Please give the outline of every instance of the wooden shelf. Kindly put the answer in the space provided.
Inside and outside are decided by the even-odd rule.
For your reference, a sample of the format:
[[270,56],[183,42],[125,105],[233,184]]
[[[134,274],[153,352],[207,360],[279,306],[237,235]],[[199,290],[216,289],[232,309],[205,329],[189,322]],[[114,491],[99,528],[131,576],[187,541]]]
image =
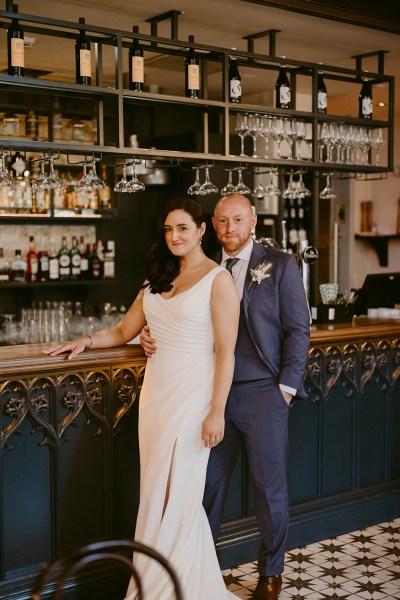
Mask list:
[[360,240],[364,240],[368,242],[376,252],[378,256],[380,266],[384,267],[388,266],[388,246],[389,240],[394,239],[400,239],[400,234],[391,234],[383,235],[368,233],[361,233],[355,234],[355,239]]

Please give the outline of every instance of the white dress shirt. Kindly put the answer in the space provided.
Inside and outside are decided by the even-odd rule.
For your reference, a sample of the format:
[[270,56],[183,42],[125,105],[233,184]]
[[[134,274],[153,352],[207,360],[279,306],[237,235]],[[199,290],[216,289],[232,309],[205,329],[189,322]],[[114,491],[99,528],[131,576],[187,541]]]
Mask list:
[[[243,296],[244,285],[249,266],[249,263],[253,248],[254,241],[250,239],[249,243],[234,257],[239,259],[232,269],[232,275],[240,300]],[[296,394],[296,389],[290,387],[283,384],[279,384],[281,390],[285,391],[293,396]],[[227,254],[223,248],[222,251],[221,266],[226,267],[226,261],[232,257]]]

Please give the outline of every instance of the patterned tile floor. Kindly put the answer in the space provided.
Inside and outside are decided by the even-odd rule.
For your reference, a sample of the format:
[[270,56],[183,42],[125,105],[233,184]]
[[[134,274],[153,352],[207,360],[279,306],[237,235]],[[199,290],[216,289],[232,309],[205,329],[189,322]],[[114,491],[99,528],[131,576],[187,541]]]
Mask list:
[[[395,520],[309,545],[289,551],[286,555],[282,590],[278,600],[332,600],[336,599],[349,600],[379,600],[400,599],[400,518]],[[258,578],[256,563],[250,563],[223,572],[226,584],[230,591],[242,599],[250,599]]]

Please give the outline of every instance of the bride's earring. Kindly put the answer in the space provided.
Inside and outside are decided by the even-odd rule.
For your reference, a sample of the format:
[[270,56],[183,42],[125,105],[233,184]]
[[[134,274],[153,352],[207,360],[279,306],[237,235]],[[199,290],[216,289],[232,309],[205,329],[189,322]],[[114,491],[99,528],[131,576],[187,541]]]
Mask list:
[[201,238],[200,236],[199,241],[200,247],[202,244],[202,236]]

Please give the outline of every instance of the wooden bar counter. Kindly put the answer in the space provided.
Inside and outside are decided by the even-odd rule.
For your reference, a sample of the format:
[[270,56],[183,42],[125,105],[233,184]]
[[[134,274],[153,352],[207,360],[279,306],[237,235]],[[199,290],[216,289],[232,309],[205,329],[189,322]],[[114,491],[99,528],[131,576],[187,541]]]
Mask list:
[[[1,490],[0,513],[0,599],[28,599],[39,565],[64,549],[101,538],[133,537],[140,485],[137,436],[137,405],[146,359],[140,346],[129,345],[113,349],[89,351],[72,360],[61,357],[50,358],[41,354],[46,345],[0,347],[0,420],[1,442],[0,469]],[[358,318],[351,324],[313,326],[306,377],[307,399],[291,406],[289,416],[290,447],[288,469],[291,516],[288,549],[400,516],[400,320],[374,321]],[[245,457],[241,455],[233,475],[218,550],[223,568],[256,559],[259,538],[254,512],[253,491]],[[71,590],[97,584],[95,595],[78,597],[114,600],[124,597],[126,576],[103,566],[94,574],[89,574],[77,583],[71,582]]]

